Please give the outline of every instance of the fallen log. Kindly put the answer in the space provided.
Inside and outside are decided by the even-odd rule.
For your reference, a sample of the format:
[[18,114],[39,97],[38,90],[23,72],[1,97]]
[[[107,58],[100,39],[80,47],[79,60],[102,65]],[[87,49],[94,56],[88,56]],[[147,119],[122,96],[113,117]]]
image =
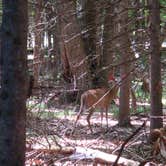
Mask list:
[[[94,163],[94,165],[101,164],[113,164],[115,161],[117,157],[117,155],[109,154],[101,151],[88,148],[80,147],[74,147],[76,148],[70,147],[65,147],[61,148],[57,147],[57,148],[48,149],[42,148],[37,148],[30,149],[36,151],[38,153],[61,154],[66,155],[70,155],[69,158],[71,160],[79,160],[92,159]],[[139,162],[124,158],[125,157],[120,157],[118,163],[118,165],[129,166],[139,166],[140,163]],[[32,158],[37,154],[35,153],[28,156],[27,155],[27,159]]]
[[[101,151],[88,148],[78,147],[76,147],[75,153],[70,156],[69,158],[72,160],[76,160],[91,159],[94,161],[94,164],[113,164],[115,161],[117,157],[116,155],[110,154],[103,152],[101,152]],[[139,166],[140,163],[139,162],[124,158],[125,157],[120,157],[118,161],[118,165],[131,166],[131,165],[134,166]]]
[[[51,149],[41,146],[37,146],[29,149],[27,150],[29,151],[34,151],[34,153],[26,156],[27,160],[36,156],[36,154],[40,153],[57,154],[68,155],[69,160],[85,160],[90,159],[92,160],[94,165],[100,164],[104,164],[113,165],[117,158],[117,155],[109,154],[98,150],[90,149],[92,148],[80,147],[55,147],[49,148]],[[117,163],[117,165],[130,166],[139,166],[140,163],[136,161],[129,159],[127,159],[123,157],[119,157],[119,159]]]

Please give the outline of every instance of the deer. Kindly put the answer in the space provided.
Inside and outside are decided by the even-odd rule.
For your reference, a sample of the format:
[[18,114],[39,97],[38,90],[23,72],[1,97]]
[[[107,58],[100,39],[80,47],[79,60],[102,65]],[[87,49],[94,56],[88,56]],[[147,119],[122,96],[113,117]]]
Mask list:
[[103,116],[103,112],[105,112],[106,118],[105,116],[106,120],[107,130],[108,128],[108,110],[109,106],[113,100],[117,97],[117,93],[119,89],[119,85],[118,85],[113,77],[112,77],[108,79],[110,80],[108,81],[113,82],[112,86],[110,88],[108,87],[104,87],[95,89],[91,89],[84,92],[81,96],[81,102],[80,108],[75,121],[73,131],[73,133],[75,129],[78,121],[82,113],[83,113],[86,109],[88,113],[87,117],[87,121],[89,128],[91,132],[92,134],[93,132],[90,121],[91,116],[92,116],[96,109],[100,109],[101,119],[101,124],[102,126]]

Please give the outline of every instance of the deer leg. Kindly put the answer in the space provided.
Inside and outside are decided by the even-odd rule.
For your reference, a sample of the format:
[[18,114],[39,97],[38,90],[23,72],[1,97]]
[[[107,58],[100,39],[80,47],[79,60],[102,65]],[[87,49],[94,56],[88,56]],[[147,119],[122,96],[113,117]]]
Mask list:
[[87,120],[89,128],[91,132],[92,134],[93,132],[90,122],[90,119],[94,111],[94,109],[90,109],[89,112],[88,117],[87,115]]
[[77,125],[77,123],[80,117],[82,112],[83,112],[83,108],[80,108],[80,110],[76,118],[76,120],[74,124],[74,128],[73,128],[72,132],[73,134]]
[[102,128],[103,118],[103,110],[100,110],[101,120],[101,126]]
[[81,112],[79,112],[76,118],[75,124],[75,128],[76,126],[78,121],[81,115]]
[[105,109],[105,115],[106,113],[105,117],[106,115],[106,120],[107,130],[108,128],[108,108]]

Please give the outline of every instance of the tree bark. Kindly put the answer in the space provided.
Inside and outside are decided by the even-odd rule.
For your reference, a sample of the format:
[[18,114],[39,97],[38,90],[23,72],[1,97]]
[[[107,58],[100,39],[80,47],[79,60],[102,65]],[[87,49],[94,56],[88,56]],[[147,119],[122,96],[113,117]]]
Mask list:
[[35,38],[34,55],[34,63],[33,67],[34,73],[34,86],[37,87],[38,85],[39,78],[40,66],[42,62],[41,61],[42,53],[41,49],[42,41],[42,25],[41,27],[42,20],[41,16],[42,10],[42,0],[37,0],[37,2],[35,8],[35,25],[34,32]]
[[1,45],[2,67],[2,78],[0,98],[0,160],[0,165],[7,166],[23,166],[25,162],[25,142],[26,134],[25,136],[26,122],[26,109],[27,83],[27,47],[27,24],[28,20],[27,11],[27,0],[21,1],[23,0],[3,0],[3,12],[1,32],[1,38],[2,42]]
[[163,114],[162,109],[162,92],[161,73],[161,62],[160,43],[160,2],[157,0],[149,0],[150,14],[150,18],[149,16],[150,22],[150,71],[151,85],[150,89],[151,107],[151,108],[150,129],[160,128],[163,126],[163,122],[162,117]]
[[114,75],[113,71],[113,67],[111,66],[113,63],[113,53],[114,46],[113,46],[114,26],[114,16],[113,18],[114,12],[114,8],[113,3],[107,2],[106,5],[104,21],[103,39],[103,53],[101,57],[101,64],[102,68],[104,66],[106,69],[101,72],[103,85],[108,86],[108,77],[110,74]]
[[128,24],[127,26],[128,20],[128,9],[127,11],[128,3],[129,3],[128,0],[125,0],[121,1],[119,6],[120,16],[119,21],[120,19],[120,33],[121,35],[119,43],[120,43],[120,47],[121,61],[123,63],[120,68],[120,73],[122,81],[122,83],[120,87],[120,106],[119,111],[120,109],[119,116],[119,120],[118,122],[120,126],[125,126],[130,125],[130,88],[131,84],[130,75],[130,63],[126,62],[131,59],[130,58],[131,52],[130,47],[130,43],[128,31]]
[[73,86],[75,87],[73,88],[78,88],[82,87],[83,89],[87,89],[88,87],[89,82],[88,75],[88,68],[86,56],[81,36],[81,32],[76,18],[76,10],[73,1],[63,0],[59,0],[61,1],[57,1],[57,10],[59,14],[58,16],[59,20],[58,19],[60,34],[60,50],[63,67],[64,73],[64,78],[70,83],[77,84]]
[[82,19],[83,26],[82,27],[84,32],[85,32],[83,36],[84,45],[87,57],[88,57],[88,61],[90,72],[89,71],[89,76],[91,79],[91,88],[95,88],[100,86],[99,68],[100,67],[99,62],[99,55],[97,55],[97,48],[96,44],[97,42],[97,27],[96,23],[97,15],[97,3],[99,2],[92,0],[85,0],[81,2],[83,3],[82,4],[84,12]]

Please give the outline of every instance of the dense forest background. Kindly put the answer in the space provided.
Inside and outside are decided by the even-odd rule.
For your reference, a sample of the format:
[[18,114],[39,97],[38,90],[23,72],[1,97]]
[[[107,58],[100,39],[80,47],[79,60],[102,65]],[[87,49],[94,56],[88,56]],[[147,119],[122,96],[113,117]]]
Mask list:
[[[147,93],[150,92],[150,77],[157,81],[155,84],[160,84],[161,79],[164,80],[165,72],[164,68],[165,42],[165,2],[161,1],[160,11],[155,10],[160,15],[154,24],[151,12],[147,1],[71,1],[65,1],[47,2],[39,1],[39,2],[29,2],[29,13],[28,54],[29,66],[29,71],[33,74],[35,82],[35,87],[54,88],[58,91],[52,94],[60,94],[60,101],[62,104],[74,102],[77,104],[81,93],[85,90],[104,86],[108,86],[108,78],[111,73],[121,83],[120,96],[120,108],[119,123],[129,123],[130,101],[130,94],[132,99],[132,110],[136,112],[136,102],[137,98],[141,98],[143,102],[148,99]],[[161,64],[154,60],[160,68],[152,64],[150,60],[154,54],[159,54],[155,56],[160,58]],[[154,109],[159,109],[161,115],[161,101],[153,105],[158,105]],[[156,34],[160,38],[156,38],[152,31],[157,31]],[[153,44],[153,40],[158,40],[158,45]],[[150,70],[151,66],[154,70]],[[141,94],[141,87],[143,95]],[[153,92],[158,94],[159,92]]]
[[[58,164],[77,165],[91,165],[95,163],[107,163],[117,165],[119,158],[115,161],[114,157],[123,155],[126,162],[130,159],[136,164],[152,162],[155,164],[165,164],[166,152],[165,138],[166,134],[165,124],[166,106],[166,0],[159,0],[66,0],[29,0],[24,2],[18,1],[0,1],[1,42],[0,69],[1,90],[0,127],[0,133],[6,132],[5,136],[0,136],[0,153],[4,153],[0,159],[0,165],[5,163],[4,156],[7,154],[12,157],[13,153],[6,153],[11,150],[9,144],[13,142],[12,151],[19,151],[18,156],[12,159],[16,161],[21,156],[20,163],[24,163],[24,159],[30,165],[54,165]],[[100,121],[100,112],[98,109],[94,112],[90,109],[82,116],[76,126],[75,116],[79,117],[78,114],[81,99],[85,93],[89,93],[89,89],[94,90],[99,89],[103,91],[104,87],[110,95],[110,108],[108,111],[108,127]],[[91,127],[88,121],[89,111],[92,111],[91,122]],[[90,151],[84,152],[77,147],[86,148],[90,147]],[[86,153],[86,157],[80,157],[73,153],[82,153]],[[15,139],[11,136],[17,137],[22,140],[21,144]],[[119,91],[114,92],[114,87],[118,87]],[[90,96],[86,102],[91,101],[93,96]],[[110,87],[110,80],[115,83]],[[124,145],[127,144],[126,148],[118,148]],[[96,95],[102,98],[101,92]],[[99,150],[106,153],[97,152],[93,150]],[[90,158],[91,154],[98,156]],[[16,146],[20,144],[22,148]],[[25,157],[23,152],[27,152]],[[28,147],[24,146],[25,142]],[[68,155],[72,153],[72,157]],[[106,158],[114,158],[109,160]],[[12,125],[19,123],[19,125]],[[116,156],[109,156],[112,154]]]

